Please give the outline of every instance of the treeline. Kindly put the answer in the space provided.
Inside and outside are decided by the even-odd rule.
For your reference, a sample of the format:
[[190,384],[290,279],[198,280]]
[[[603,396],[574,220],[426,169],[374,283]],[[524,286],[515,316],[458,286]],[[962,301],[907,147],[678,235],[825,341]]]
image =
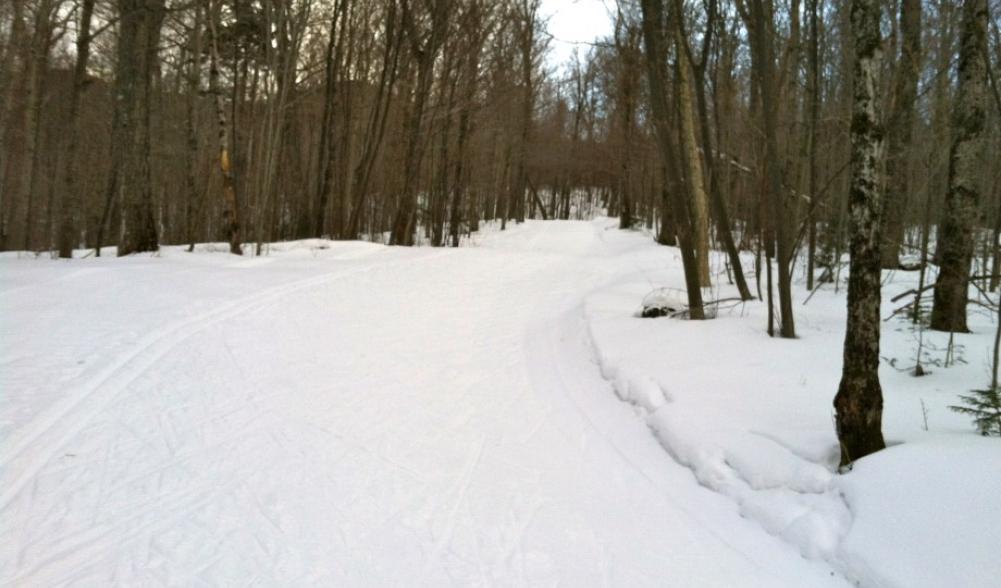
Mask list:
[[[119,254],[152,249],[158,244],[227,239],[236,253],[245,244],[315,236],[389,238],[393,244],[455,244],[483,219],[567,218],[611,183],[596,80],[561,81],[545,69],[544,56],[548,41],[537,0],[210,0],[16,0],[2,5],[2,135],[0,249],[49,250],[119,244]],[[571,107],[561,93],[573,84],[577,102]]]
[[[693,311],[702,307],[701,290],[724,270],[708,266],[710,247],[726,251],[726,271],[744,298],[767,298],[776,310],[768,328],[788,338],[796,335],[791,291],[797,259],[806,266],[806,288],[836,277],[850,238],[849,194],[855,46],[851,2],[807,0],[622,0],[613,6],[614,34],[581,47],[571,63],[552,68],[545,59],[551,39],[538,0],[10,0],[0,7],[0,249],[71,252],[73,248],[118,245],[120,255],[173,244],[226,239],[235,253],[276,240],[311,237],[380,239],[396,245],[456,245],[482,221],[579,217],[596,205],[619,217],[623,228],[643,223],[664,243],[682,244]],[[982,143],[961,211],[949,197],[950,152],[961,126],[962,47],[970,36],[964,16],[969,0],[880,0],[879,91],[882,145],[881,265],[925,267],[953,249],[927,247],[947,235],[959,235],[981,275],[996,275],[998,231],[1001,226],[997,65],[1001,52],[997,21],[983,4]],[[753,291],[737,253],[755,251]]]

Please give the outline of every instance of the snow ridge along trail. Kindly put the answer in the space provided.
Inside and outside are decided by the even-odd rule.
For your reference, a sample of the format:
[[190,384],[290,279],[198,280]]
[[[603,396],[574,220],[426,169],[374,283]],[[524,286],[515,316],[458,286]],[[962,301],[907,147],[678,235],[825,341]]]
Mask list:
[[168,247],[160,258],[92,259],[64,262],[0,259],[0,309],[4,314],[0,344],[0,585],[364,585],[767,586],[844,585],[844,580],[739,516],[734,503],[701,487],[689,470],[671,461],[630,407],[618,401],[594,361],[582,313],[586,295],[629,271],[628,246],[606,235],[610,221],[529,223],[479,238],[478,246],[456,250],[390,249],[366,244],[309,242],[275,248],[268,263],[236,262],[226,254],[184,254]]

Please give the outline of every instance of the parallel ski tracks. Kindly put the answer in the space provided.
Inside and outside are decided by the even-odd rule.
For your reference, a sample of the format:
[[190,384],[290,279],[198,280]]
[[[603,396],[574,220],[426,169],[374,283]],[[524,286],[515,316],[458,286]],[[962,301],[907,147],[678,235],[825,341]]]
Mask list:
[[[223,321],[237,317],[293,293],[345,279],[375,270],[413,262],[410,258],[376,265],[368,265],[306,278],[270,288],[221,305],[208,311],[160,327],[140,339],[132,349],[112,359],[102,370],[36,418],[28,425],[0,444],[0,454],[4,458],[3,490],[0,496],[0,512],[4,511],[60,449],[77,434],[131,384],[160,359],[185,340]],[[445,255],[444,250],[422,256],[426,260]]]

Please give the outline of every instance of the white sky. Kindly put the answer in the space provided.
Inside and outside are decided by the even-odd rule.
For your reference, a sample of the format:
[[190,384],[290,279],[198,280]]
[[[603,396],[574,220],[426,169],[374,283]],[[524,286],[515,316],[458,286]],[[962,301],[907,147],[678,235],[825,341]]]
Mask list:
[[[542,5],[543,16],[549,17],[548,30],[555,37],[550,44],[549,63],[553,65],[563,65],[571,56],[576,42],[591,42],[597,37],[611,34],[615,0],[543,0]],[[590,47],[585,45],[579,45],[582,54]]]

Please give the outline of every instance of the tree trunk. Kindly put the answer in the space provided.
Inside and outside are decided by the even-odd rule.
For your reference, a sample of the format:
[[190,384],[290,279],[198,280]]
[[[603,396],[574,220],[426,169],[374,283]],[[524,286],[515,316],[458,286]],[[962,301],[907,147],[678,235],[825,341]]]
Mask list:
[[518,28],[521,63],[522,103],[520,136],[518,140],[517,155],[513,188],[509,205],[513,204],[514,208],[513,212],[516,222],[520,223],[525,221],[525,200],[527,181],[528,142],[532,127],[535,96],[535,86],[533,78],[535,46],[535,30],[540,0],[524,0],[520,3],[518,17],[520,23]]
[[164,0],[118,0],[120,20],[115,91],[116,108],[120,112],[115,137],[122,145],[115,189],[121,210],[121,222],[118,255],[123,256],[139,252],[157,251],[158,247],[158,234],[153,212],[154,208],[150,160],[151,138],[150,118],[152,101],[152,81],[157,62],[160,30],[165,14]]
[[958,75],[959,89],[953,112],[953,143],[950,155],[948,192],[946,196],[945,213],[940,229],[938,248],[940,270],[935,286],[931,328],[940,331],[967,332],[966,310],[970,269],[974,246],[974,231],[980,192],[981,165],[986,133],[987,100],[986,87],[987,72],[986,55],[987,0],[964,0],[963,17]]
[[768,202],[774,229],[778,279],[779,306],[781,323],[780,333],[783,338],[795,338],[795,333],[791,288],[792,243],[790,229],[790,216],[787,212],[788,200],[785,191],[777,137],[778,127],[775,98],[775,82],[773,48],[771,3],[766,4],[764,0],[750,0],[751,13],[743,12],[751,38],[752,72],[761,100],[760,106],[766,143],[765,156],[768,185]]
[[11,120],[15,112],[15,96],[26,92],[25,86],[30,60],[25,41],[24,10],[24,0],[12,0],[11,11],[7,38],[8,44],[0,70],[4,83],[3,101],[0,105],[0,251],[7,250],[11,218],[16,212],[16,198],[11,198],[11,192],[7,190],[7,177],[11,170],[12,154],[8,146],[8,140],[12,130]]
[[819,0],[807,0],[809,19],[808,85],[809,91],[808,118],[808,193],[810,200],[807,210],[808,240],[806,288],[812,292],[814,288],[814,281],[817,241],[817,228],[816,211],[819,198],[817,176],[818,176],[817,143],[820,101],[820,54],[819,31]]
[[229,127],[227,123],[223,93],[219,83],[219,68],[218,30],[221,6],[221,0],[215,0],[208,20],[210,35],[210,55],[209,90],[214,99],[217,120],[219,144],[219,167],[222,175],[223,209],[223,221],[227,235],[231,254],[242,255],[237,197],[229,149]]
[[899,265],[899,250],[903,240],[905,221],[906,199],[910,191],[910,155],[913,131],[915,107],[922,61],[921,50],[921,0],[902,0],[900,11],[900,27],[903,40],[900,59],[894,86],[893,109],[888,123],[886,197],[882,216],[883,232],[881,264],[884,269],[897,269]]
[[185,240],[189,245],[188,252],[193,251],[196,239],[196,222],[195,213],[198,208],[197,204],[198,198],[196,170],[199,143],[198,138],[198,98],[200,86],[203,11],[200,6],[195,6],[194,22],[190,35],[188,51],[190,61],[187,72],[185,105],[186,159],[187,170],[186,179],[187,195],[185,217]]
[[81,8],[80,25],[76,42],[77,55],[74,69],[73,84],[66,126],[69,136],[66,147],[60,226],[58,242],[59,257],[71,259],[73,247],[79,242],[79,221],[82,210],[82,198],[75,180],[75,158],[78,142],[77,122],[81,97],[86,84],[86,70],[89,57],[91,35],[90,30],[95,0],[83,0]]
[[336,98],[342,64],[342,55],[346,36],[349,0],[336,0],[334,6],[329,29],[329,36],[325,59],[325,89],[322,120],[319,140],[317,206],[315,213],[313,233],[315,237],[324,237],[329,197],[334,185],[337,152],[334,139]]
[[708,189],[711,211],[716,224],[717,236],[722,242],[732,268],[735,283],[742,301],[753,299],[747,284],[739,252],[731,231],[731,224],[716,163],[718,143],[714,146],[710,130],[707,99],[705,89],[706,68],[709,50],[712,42],[712,28],[716,26],[717,5],[715,0],[711,0],[708,5],[706,31],[703,43],[703,51],[697,68],[693,67],[696,96],[704,157],[709,183]]
[[406,126],[406,142],[403,174],[404,181],[393,223],[390,241],[391,245],[413,246],[417,207],[417,190],[424,153],[425,141],[421,133],[424,123],[426,107],[430,95],[435,63],[446,31],[451,4],[449,0],[435,0],[430,7],[430,29],[424,43],[419,39],[414,16],[404,3],[404,25],[410,38],[417,62],[417,80]]
[[23,250],[34,250],[34,229],[37,200],[40,196],[38,183],[40,178],[39,168],[42,163],[40,149],[42,122],[42,106],[49,69],[49,59],[52,41],[53,15],[53,5],[51,0],[42,0],[36,8],[33,37],[31,41],[27,106],[25,110],[25,148],[21,179],[22,199],[25,203]]
[[677,154],[673,141],[673,133],[670,125],[665,64],[667,63],[667,42],[665,32],[664,10],[660,0],[641,0],[642,22],[650,91],[650,104],[661,158],[666,170],[666,190],[680,216],[673,218],[682,256],[689,306],[689,317],[694,320],[703,320],[705,316],[703,307],[697,261],[693,242],[691,205],[680,192],[681,186]]
[[386,41],[384,45],[382,64],[379,81],[369,116],[361,155],[352,175],[351,200],[351,208],[346,229],[341,238],[354,239],[358,237],[361,230],[362,216],[372,172],[384,138],[393,89],[396,83],[399,67],[399,61],[405,28],[399,22],[397,2],[391,1],[386,9],[385,24]]
[[709,264],[709,243],[708,206],[701,160],[696,139],[692,85],[691,64],[684,43],[681,21],[684,15],[678,11],[671,15],[675,21],[674,32],[677,57],[675,82],[681,126],[682,157],[685,166],[686,186],[688,190],[688,198],[692,208],[693,237],[699,282],[702,287],[711,287]]
[[880,15],[879,0],[852,0],[851,13],[853,40],[855,49],[854,70],[854,95],[851,126],[852,174],[849,197],[851,230],[847,320],[841,381],[834,401],[837,433],[841,449],[840,463],[842,467],[884,448],[885,444],[881,430],[882,394],[878,374],[879,363],[881,282],[880,255],[881,167],[884,145],[881,117],[880,74],[882,56],[879,26]]

